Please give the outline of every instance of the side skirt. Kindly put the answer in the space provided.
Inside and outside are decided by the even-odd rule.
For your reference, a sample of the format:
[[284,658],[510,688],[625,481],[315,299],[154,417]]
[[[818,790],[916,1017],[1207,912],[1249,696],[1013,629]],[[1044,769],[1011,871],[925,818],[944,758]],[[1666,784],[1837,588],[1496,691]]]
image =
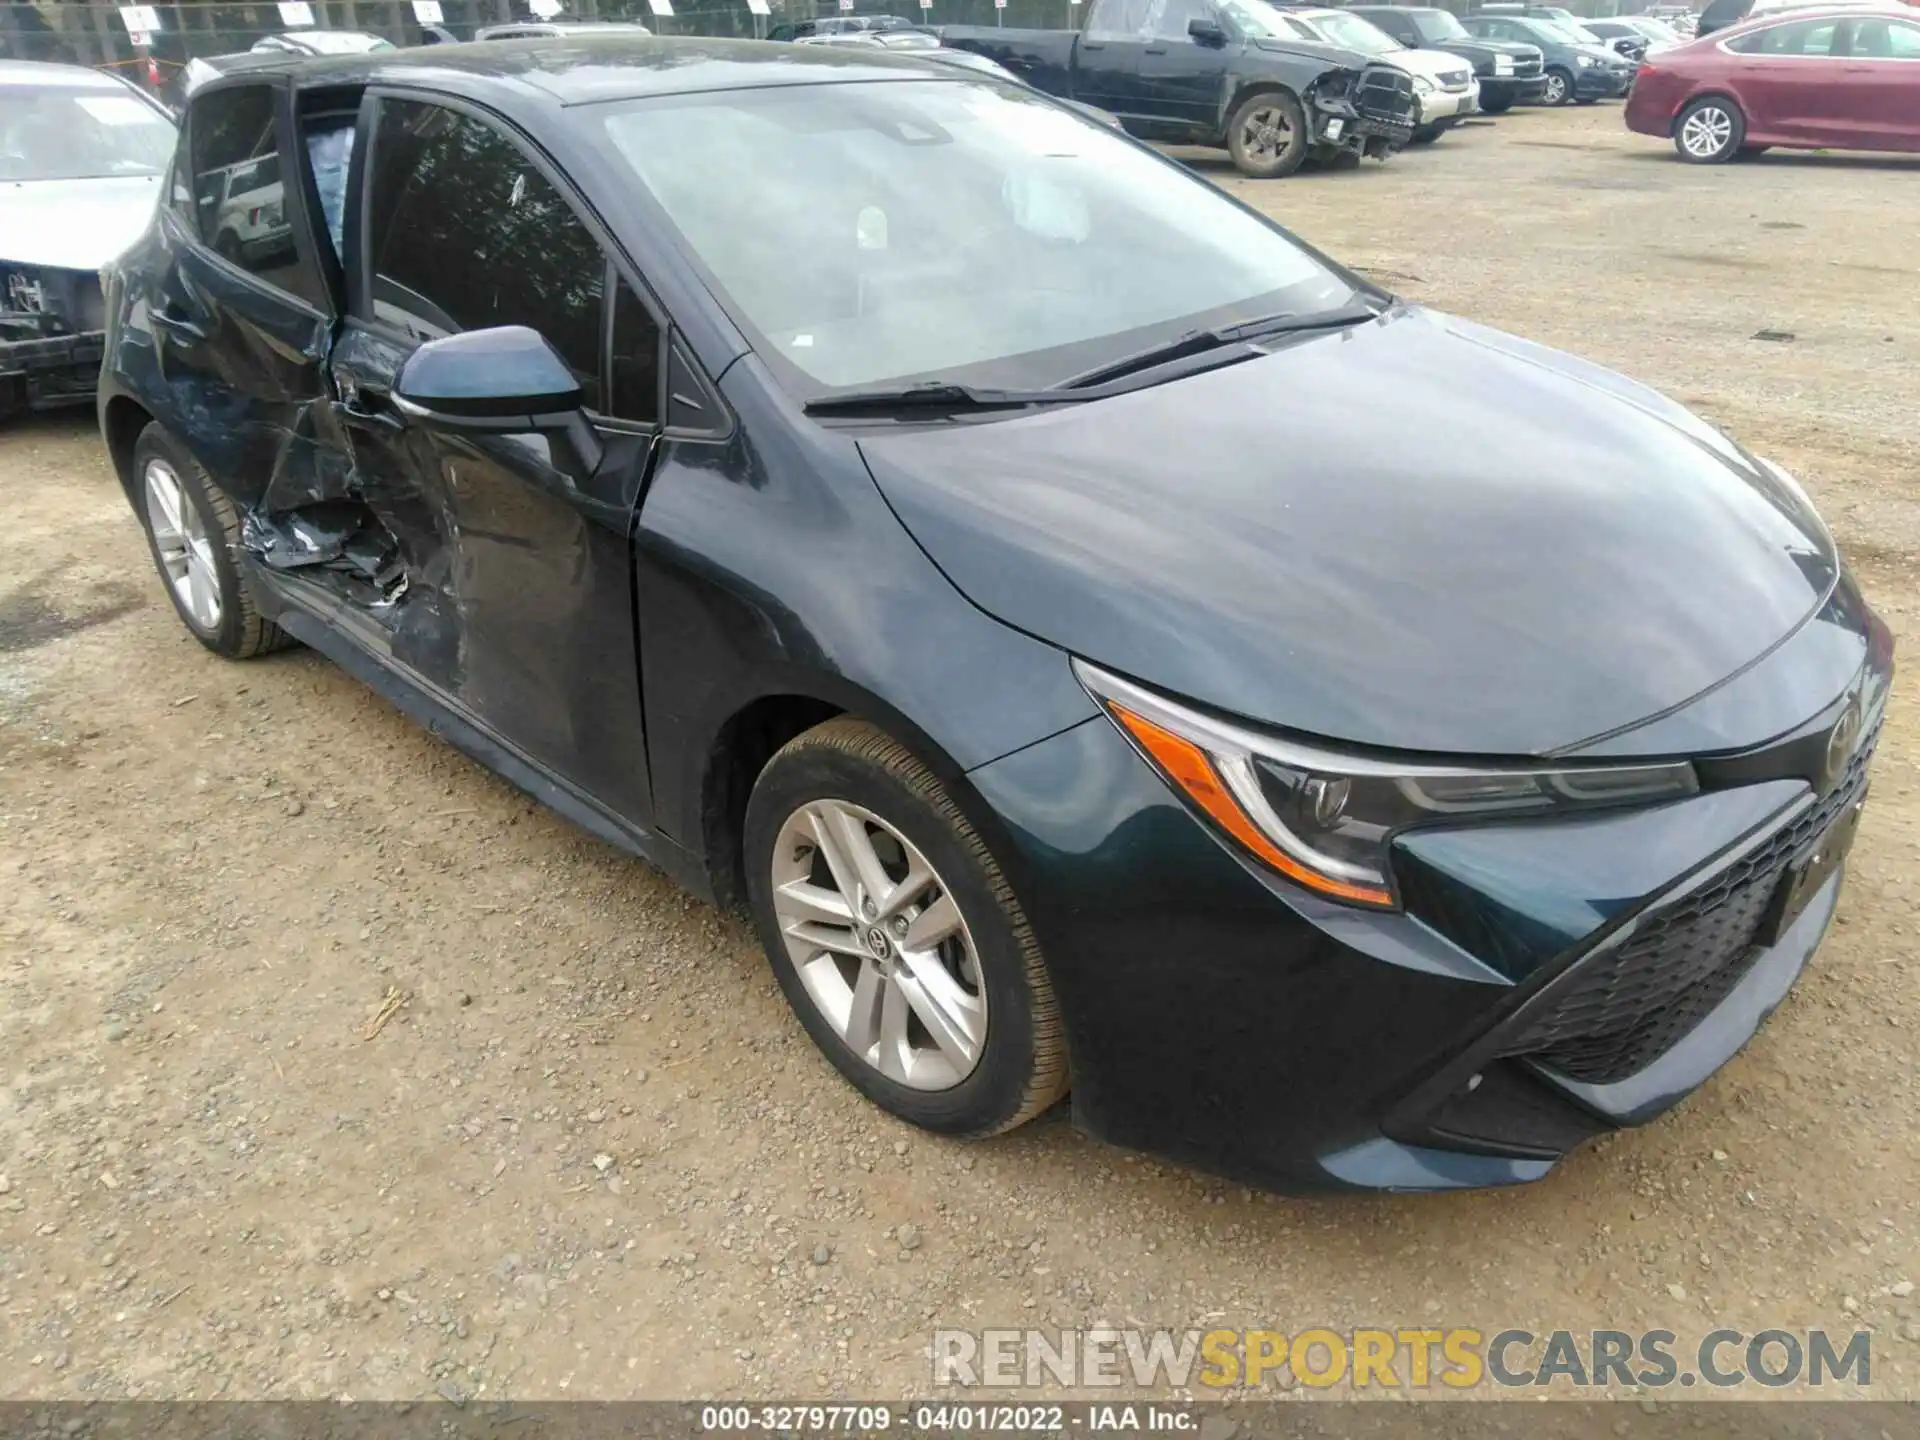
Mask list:
[[715,903],[706,867],[698,858],[664,835],[624,819],[504,739],[444,692],[378,652],[376,639],[357,640],[352,632],[372,626],[331,595],[296,580],[266,576],[251,566],[254,589],[269,617],[287,633],[334,662],[431,732],[594,836],[655,866],[702,900]]

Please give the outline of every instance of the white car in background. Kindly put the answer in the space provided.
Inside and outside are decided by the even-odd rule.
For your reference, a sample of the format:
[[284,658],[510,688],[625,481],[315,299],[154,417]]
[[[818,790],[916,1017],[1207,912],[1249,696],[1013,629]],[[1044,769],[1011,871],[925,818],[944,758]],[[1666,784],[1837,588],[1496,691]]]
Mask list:
[[104,310],[98,272],[143,233],[154,211],[162,177],[175,145],[176,129],[166,110],[128,82],[83,66],[0,60],[0,416],[92,400],[104,345]]
[[1461,118],[1478,111],[1479,87],[1470,62],[1444,50],[1407,47],[1362,17],[1340,9],[1280,7],[1279,16],[1305,39],[1356,51],[1399,68],[1412,76],[1419,113],[1411,144],[1431,143]]

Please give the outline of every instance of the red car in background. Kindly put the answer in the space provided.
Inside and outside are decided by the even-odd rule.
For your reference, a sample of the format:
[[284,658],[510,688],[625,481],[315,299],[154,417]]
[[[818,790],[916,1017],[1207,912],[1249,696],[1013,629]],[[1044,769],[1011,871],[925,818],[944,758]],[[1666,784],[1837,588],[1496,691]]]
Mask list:
[[1757,18],[1654,55],[1640,66],[1625,111],[1626,124],[1635,132],[1671,139],[1683,161],[1712,164],[1773,147],[1920,152],[1920,11],[1894,3],[1883,9],[1807,9]]

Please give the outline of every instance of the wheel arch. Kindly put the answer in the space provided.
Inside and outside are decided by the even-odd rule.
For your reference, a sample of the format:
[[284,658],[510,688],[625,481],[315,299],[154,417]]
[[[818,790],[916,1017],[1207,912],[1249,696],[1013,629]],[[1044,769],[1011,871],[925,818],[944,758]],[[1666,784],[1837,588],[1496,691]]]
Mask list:
[[1688,94],[1676,105],[1668,123],[1668,139],[1676,138],[1682,116],[1697,103],[1704,100],[1721,100],[1733,107],[1744,127],[1748,122],[1748,115],[1738,96],[1730,89],[1722,85],[1710,85]]
[[830,719],[845,717],[867,721],[896,741],[932,770],[996,857],[1010,882],[1020,889],[1014,870],[1016,853],[992,809],[983,802],[961,766],[917,723],[875,694],[830,677],[790,678],[734,705],[712,729],[699,769],[698,842],[714,898],[723,909],[740,910],[746,903],[743,844],[746,804],[763,769],[776,752],[797,736]]
[[101,421],[103,436],[112,462],[123,489],[131,502],[135,497],[134,451],[140,435],[155,418],[139,401],[125,394],[114,394],[103,408]]

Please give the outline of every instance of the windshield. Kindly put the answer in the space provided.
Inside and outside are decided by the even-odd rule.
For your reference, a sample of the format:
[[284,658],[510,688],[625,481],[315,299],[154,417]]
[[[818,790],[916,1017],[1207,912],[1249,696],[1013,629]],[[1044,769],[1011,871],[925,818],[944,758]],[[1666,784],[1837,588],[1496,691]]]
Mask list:
[[1406,48],[1383,31],[1359,16],[1347,14],[1330,14],[1314,17],[1311,23],[1333,43],[1368,55],[1377,55]]
[[1534,29],[1564,43],[1577,44],[1597,44],[1597,39],[1581,27],[1564,22],[1542,18],[1532,18],[1529,22]]
[[8,87],[0,90],[0,181],[34,181],[159,174],[169,161],[175,142],[175,127],[159,111],[132,94],[106,87]]
[[1047,386],[1182,332],[1283,312],[1319,312],[1350,300],[1354,287],[1274,228],[1199,179],[1030,92],[956,73],[953,79],[800,85],[663,96],[610,108],[603,123],[614,148],[663,208],[734,317],[789,386],[811,399],[838,387],[907,383],[923,377],[1011,388]]
[[1452,13],[1442,10],[1421,10],[1413,13],[1412,18],[1413,27],[1421,40],[1429,45],[1447,41],[1471,38],[1458,19]]
[[1259,0],[1222,0],[1219,8],[1243,36],[1295,40],[1303,38],[1299,31],[1288,25],[1279,13]]

